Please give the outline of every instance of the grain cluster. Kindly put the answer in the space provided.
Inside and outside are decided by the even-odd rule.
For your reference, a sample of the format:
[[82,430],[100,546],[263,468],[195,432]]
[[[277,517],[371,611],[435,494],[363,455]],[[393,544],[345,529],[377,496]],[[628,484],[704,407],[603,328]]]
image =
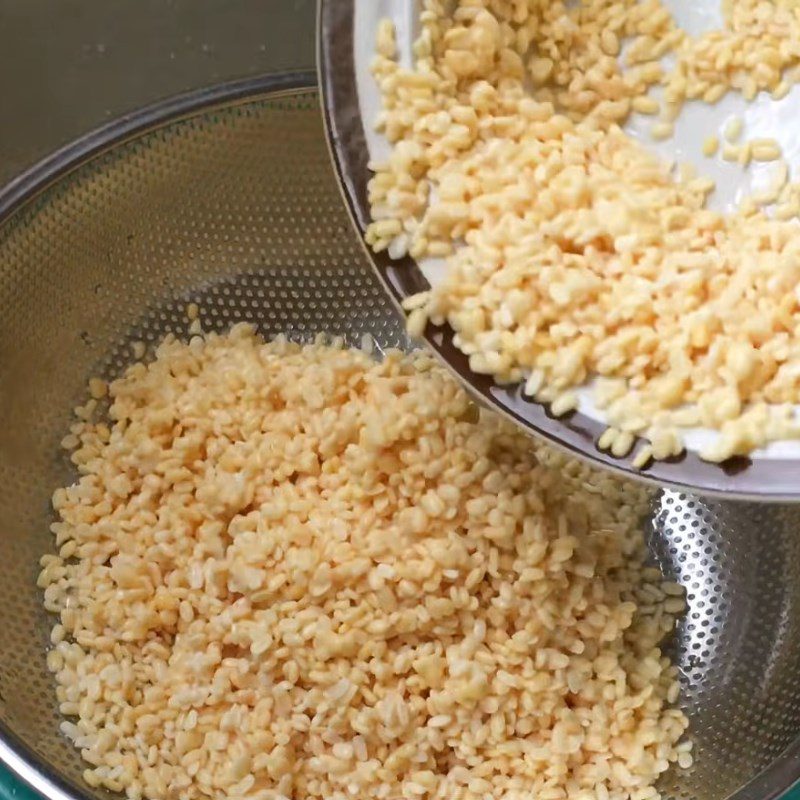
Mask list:
[[691,765],[691,743],[679,742],[688,722],[678,708],[676,671],[658,645],[685,607],[681,588],[645,564],[640,524],[648,493],[533,444],[498,419],[478,412],[461,389],[425,355],[386,354],[382,360],[322,343],[264,342],[245,324],[224,335],[194,336],[187,344],[168,337],[149,363],[136,363],[109,385],[96,380],[66,440],[80,478],[54,493],[56,552],[41,561],[45,608],[59,616],[48,657],[65,721],[61,727],[87,761],[86,782],[138,798],[288,800],[360,798],[462,800],[646,800],[657,796],[653,783],[672,764]]
[[705,207],[714,182],[661,160],[621,128],[632,112],[653,116],[653,138],[668,138],[686,101],[715,102],[731,90],[750,100],[761,90],[781,99],[797,78],[800,61],[800,11],[792,4],[747,0],[725,3],[726,27],[697,37],[688,37],[658,0],[588,0],[576,4],[547,0],[424,0],[413,68],[399,66],[392,23],[381,24],[373,68],[384,102],[376,125],[393,146],[386,162],[371,163],[369,244],[394,256],[446,258],[446,277],[430,291],[407,300],[410,331],[420,333],[428,323],[450,323],[473,371],[506,382],[526,381],[526,392],[565,414],[579,403],[573,390],[595,380],[595,401],[611,426],[603,443],[622,456],[642,437],[639,464],[680,454],[686,430],[700,425],[718,433],[699,455],[712,462],[747,453],[771,441],[800,436],[790,405],[800,402],[800,184],[793,182],[775,139],[741,141],[741,123],[731,123],[721,146],[716,131],[699,132],[698,151],[741,163],[778,161],[772,183],[728,215]]

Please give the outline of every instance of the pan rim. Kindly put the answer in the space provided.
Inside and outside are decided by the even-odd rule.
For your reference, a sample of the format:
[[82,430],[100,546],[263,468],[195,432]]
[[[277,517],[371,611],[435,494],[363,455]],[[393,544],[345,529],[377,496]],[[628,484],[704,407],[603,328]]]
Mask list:
[[[453,343],[453,332],[449,325],[438,327],[428,324],[423,338],[448,370],[479,400],[528,432],[544,438],[561,451],[628,479],[663,488],[720,499],[776,503],[800,503],[800,460],[733,458],[722,466],[701,460],[696,453],[686,452],[677,458],[652,462],[644,471],[633,467],[636,447],[624,458],[617,458],[598,449],[595,444],[606,426],[579,412],[560,419],[553,417],[545,406],[523,396],[520,386],[502,387],[487,376],[474,374],[469,368],[468,360]],[[394,261],[385,253],[374,254],[363,241],[369,217],[366,189],[368,150],[358,102],[353,47],[355,17],[353,0],[318,0],[317,66],[328,145],[346,206],[373,269],[398,309],[406,296],[430,288],[420,269],[410,257]]]

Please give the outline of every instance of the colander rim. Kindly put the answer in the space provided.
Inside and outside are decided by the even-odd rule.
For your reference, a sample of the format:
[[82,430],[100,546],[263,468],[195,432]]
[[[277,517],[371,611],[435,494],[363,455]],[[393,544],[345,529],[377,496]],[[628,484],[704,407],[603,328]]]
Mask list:
[[[118,117],[82,135],[32,165],[0,189],[0,227],[35,198],[57,182],[112,148],[179,121],[216,108],[226,108],[271,97],[318,91],[317,76],[315,70],[297,70],[255,76],[221,83],[170,96]],[[0,762],[27,786],[49,800],[94,800],[86,788],[63,777],[14,732],[4,720],[0,719]]]

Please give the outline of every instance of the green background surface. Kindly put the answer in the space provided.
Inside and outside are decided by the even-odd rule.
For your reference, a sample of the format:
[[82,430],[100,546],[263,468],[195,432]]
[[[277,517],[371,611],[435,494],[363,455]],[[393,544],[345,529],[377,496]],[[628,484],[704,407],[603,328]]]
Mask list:
[[39,800],[38,794],[22,784],[6,770],[0,768],[0,800]]

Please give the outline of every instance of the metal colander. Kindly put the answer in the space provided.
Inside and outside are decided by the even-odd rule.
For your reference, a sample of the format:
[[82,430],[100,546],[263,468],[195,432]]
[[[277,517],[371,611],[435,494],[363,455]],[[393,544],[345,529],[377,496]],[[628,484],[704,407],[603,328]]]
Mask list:
[[[69,465],[58,444],[69,424],[72,407],[83,399],[88,376],[117,374],[131,359],[131,341],[157,342],[167,331],[186,333],[186,303],[198,302],[205,328],[221,330],[242,319],[256,322],[265,336],[281,332],[303,340],[322,330],[342,334],[354,345],[369,331],[381,347],[406,344],[402,323],[373,273],[349,220],[330,164],[312,76],[286,76],[239,83],[172,101],[111,125],[53,157],[0,194],[0,601],[5,628],[0,649],[0,757],[40,791],[53,798],[100,797],[81,782],[78,755],[59,733],[53,683],[44,666],[49,625],[35,584],[38,557],[51,548],[49,499],[53,488],[71,479]],[[791,507],[720,504],[666,491],[657,498],[648,527],[652,553],[667,574],[686,585],[690,608],[671,646],[680,669],[697,757],[691,771],[668,773],[660,788],[673,798],[771,798],[786,789],[800,773],[800,512]]]

